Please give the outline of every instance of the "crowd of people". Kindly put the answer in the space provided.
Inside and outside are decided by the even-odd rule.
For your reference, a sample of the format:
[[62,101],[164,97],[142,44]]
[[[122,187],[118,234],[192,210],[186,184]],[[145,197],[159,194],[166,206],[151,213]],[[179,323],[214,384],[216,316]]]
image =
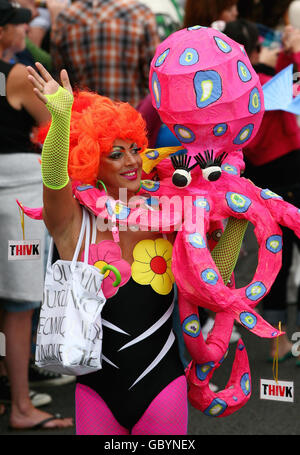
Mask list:
[[[51,402],[51,395],[36,392],[35,388],[44,384],[63,385],[76,379],[71,376],[65,376],[37,369],[34,364],[34,347],[37,323],[42,299],[45,262],[50,235],[54,238],[60,257],[69,257],[80,226],[79,204],[75,205],[67,175],[63,186],[57,192],[42,179],[40,159],[42,146],[32,139],[34,128],[48,124],[51,119],[45,96],[56,92],[60,82],[70,94],[74,90],[92,91],[115,102],[125,102],[137,109],[145,121],[147,141],[150,147],[179,145],[177,140],[164,125],[152,106],[149,91],[149,65],[159,43],[171,33],[184,27],[199,25],[216,28],[245,47],[250,60],[263,84],[292,62],[296,72],[300,64],[300,18],[297,24],[300,0],[255,1],[243,0],[101,0],[93,1],[47,0],[44,6],[38,8],[33,0],[18,0],[18,7],[8,0],[0,0],[0,71],[5,77],[5,96],[0,96],[0,131],[1,139],[0,162],[0,269],[0,331],[6,335],[6,355],[0,359],[0,415],[9,409],[11,429],[66,428],[74,425],[73,419],[44,412],[39,408]],[[105,391],[105,383],[116,379],[108,375],[98,387],[94,380],[82,379],[76,389],[77,434],[89,434],[97,428],[98,433],[114,431],[118,434],[127,434],[126,424],[136,429],[131,434],[151,434],[160,426],[166,434],[185,434],[187,425],[187,409],[182,397],[186,395],[184,345],[177,331],[180,357],[174,352],[171,360],[173,371],[166,362],[165,368],[172,377],[153,388],[154,377],[149,376],[149,390],[154,390],[145,401],[141,391],[136,396],[137,418],[129,423],[121,413],[118,421],[110,414],[115,404]],[[260,132],[244,151],[246,166],[244,175],[257,185],[270,188],[293,204],[300,207],[300,185],[297,164],[300,160],[300,132],[296,116],[282,111],[265,112]],[[290,231],[283,229],[283,265],[271,291],[262,301],[262,310],[267,321],[276,327],[280,322],[287,328],[287,286],[295,243],[299,248],[299,240]],[[25,218],[25,233],[42,241],[43,249],[40,261],[7,261],[8,240],[22,238],[22,226],[16,199],[31,207],[46,206],[46,225]],[[114,185],[108,177],[117,172],[117,167],[135,166],[139,171],[141,164],[137,149],[141,127],[137,117],[135,147],[123,137],[115,136],[110,144],[112,156],[101,158],[100,177],[113,195]],[[279,358],[282,362],[292,356],[290,339],[285,335],[279,338]],[[132,263],[133,237],[121,238],[123,256]],[[213,315],[199,311],[203,324],[213,325]],[[300,289],[297,298],[297,324],[300,328]],[[276,347],[273,339],[270,348],[270,359],[274,356]],[[131,284],[121,292],[137,292]],[[129,179],[128,188],[134,195],[136,189]],[[166,411],[167,407],[173,412],[173,425]],[[95,102],[86,97],[87,107]],[[174,312],[175,328],[178,315]],[[149,305],[154,298],[149,294]],[[41,70],[39,76],[33,68]],[[178,396],[183,404],[178,406]],[[71,240],[65,241],[67,233]]]

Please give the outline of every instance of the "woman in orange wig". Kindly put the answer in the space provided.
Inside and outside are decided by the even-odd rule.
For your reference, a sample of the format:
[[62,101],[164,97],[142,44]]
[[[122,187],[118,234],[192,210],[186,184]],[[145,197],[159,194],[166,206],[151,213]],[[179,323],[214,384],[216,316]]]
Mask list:
[[[109,230],[97,231],[89,249],[89,263],[96,267],[111,258],[121,272],[120,287],[112,289],[110,274],[103,280],[102,289],[107,301],[102,311],[103,319],[109,322],[103,326],[102,369],[93,373],[78,376],[76,390],[76,434],[187,434],[187,388],[185,375],[172,329],[173,291],[174,278],[171,270],[172,246],[175,236],[171,231],[163,237],[159,230],[146,230],[120,229],[118,233]],[[147,146],[145,123],[140,114],[128,104],[114,102],[97,94],[86,92],[77,93],[73,104],[72,90],[66,71],[61,72],[62,89],[41,64],[36,64],[40,74],[28,67],[30,80],[39,99],[46,104],[52,115],[51,126],[39,132],[36,140],[44,142],[42,154],[43,196],[44,201],[43,219],[53,239],[60,258],[67,261],[72,260],[77,243],[82,221],[82,204],[92,211],[90,204],[92,194],[96,194],[95,207],[100,196],[110,196],[106,204],[107,216],[114,215],[117,220],[124,220],[132,211],[119,194],[121,189],[126,192],[127,199],[135,195],[142,186],[142,159],[140,154]],[[147,213],[154,209],[150,205],[148,194],[145,199]],[[95,217],[90,213],[90,222],[94,227]],[[116,205],[109,206],[112,197]],[[84,244],[78,254],[82,257]],[[100,186],[98,190],[94,187],[98,182]]]
[[[68,164],[68,172],[71,180],[77,180],[89,184],[96,185],[97,179],[97,174],[101,160],[101,156],[106,154],[111,150],[115,138],[125,139],[128,138],[133,138],[141,152],[147,147],[147,141],[144,121],[139,113],[127,103],[118,103],[113,101],[108,98],[89,91],[81,91],[74,93],[70,127],[70,144]],[[51,121],[49,124],[39,129],[35,137],[35,142],[44,143],[46,137],[50,127]]]

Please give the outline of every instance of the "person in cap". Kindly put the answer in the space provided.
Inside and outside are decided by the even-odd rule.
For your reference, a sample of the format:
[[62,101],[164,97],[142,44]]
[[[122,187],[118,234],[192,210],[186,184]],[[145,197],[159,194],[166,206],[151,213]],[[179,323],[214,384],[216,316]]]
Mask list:
[[23,23],[28,23],[31,19],[31,11],[25,8],[21,8],[11,3],[7,0],[0,0],[0,26],[4,26],[8,24],[12,24],[15,25]]

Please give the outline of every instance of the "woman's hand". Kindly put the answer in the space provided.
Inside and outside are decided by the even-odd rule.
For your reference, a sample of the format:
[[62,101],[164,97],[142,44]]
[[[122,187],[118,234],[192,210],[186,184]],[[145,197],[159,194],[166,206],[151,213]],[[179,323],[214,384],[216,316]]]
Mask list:
[[55,24],[57,16],[69,6],[70,2],[67,0],[46,0],[46,5],[51,17],[51,26],[52,30],[54,28],[56,24]]
[[[50,95],[56,93],[60,86],[53,78],[50,74],[44,67],[41,63],[37,62],[35,64],[39,72],[35,71],[31,66],[27,67],[28,74],[28,78],[34,88],[33,89],[34,92],[39,99],[46,104],[48,101],[45,95]],[[69,79],[67,71],[63,69],[60,74],[61,83],[64,88],[69,91],[72,96],[73,92]]]

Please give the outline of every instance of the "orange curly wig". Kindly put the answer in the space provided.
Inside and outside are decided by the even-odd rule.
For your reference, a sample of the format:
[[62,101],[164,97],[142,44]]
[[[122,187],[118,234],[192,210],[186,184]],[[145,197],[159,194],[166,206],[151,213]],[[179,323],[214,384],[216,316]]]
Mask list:
[[[116,138],[135,142],[142,152],[148,145],[145,121],[140,114],[132,107],[128,103],[120,102],[115,102],[106,97],[87,91],[79,91],[74,94],[74,102],[72,108],[70,131],[70,145],[68,167],[69,177],[73,180],[78,180],[84,183],[95,185],[102,154],[109,153]],[[33,139],[34,143],[43,143],[50,127],[51,121],[46,126],[40,127],[37,131]]]

